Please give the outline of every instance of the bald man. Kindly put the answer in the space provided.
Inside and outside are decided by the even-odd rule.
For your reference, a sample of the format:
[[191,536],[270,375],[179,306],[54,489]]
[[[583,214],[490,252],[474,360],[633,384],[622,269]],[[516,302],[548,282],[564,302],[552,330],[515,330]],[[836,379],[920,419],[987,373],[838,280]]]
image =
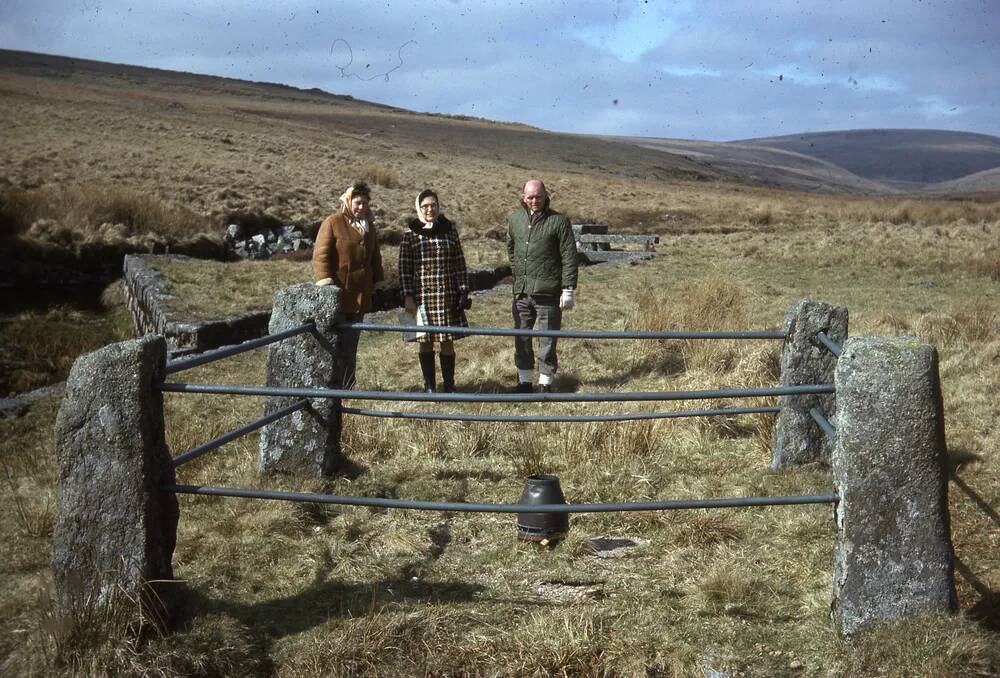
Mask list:
[[[578,255],[570,223],[566,217],[550,208],[547,190],[540,179],[530,179],[523,187],[520,206],[508,218],[507,244],[513,275],[513,294],[512,313],[515,328],[561,329],[562,310],[569,310],[574,306],[578,269]],[[515,363],[518,374],[516,393],[532,393],[535,362],[532,337],[515,337]],[[539,337],[538,342],[538,392],[552,392],[558,366],[555,337]]]

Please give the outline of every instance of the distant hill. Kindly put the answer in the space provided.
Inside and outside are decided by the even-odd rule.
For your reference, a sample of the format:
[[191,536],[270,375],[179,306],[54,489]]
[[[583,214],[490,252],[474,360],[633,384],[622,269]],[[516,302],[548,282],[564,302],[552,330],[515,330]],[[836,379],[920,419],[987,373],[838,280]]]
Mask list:
[[[255,165],[253,175],[259,183],[288,184],[288,191],[313,181],[312,168],[329,165],[328,170],[345,171],[343,163],[332,163],[336,147],[357,147],[350,157],[370,156],[373,163],[396,167],[443,152],[462,174],[473,165],[493,175],[502,168],[544,173],[623,177],[659,181],[689,180],[731,182],[828,193],[867,194],[1000,191],[1000,138],[979,134],[931,130],[862,130],[801,134],[723,143],[701,141],[556,133],[512,122],[410,111],[321,90],[0,49],[0,85],[8,118],[27,117],[18,138],[0,156],[0,177],[23,186],[46,181],[49,171],[85,179],[98,167],[135,181],[134,162],[122,153],[144,153],[160,145],[158,135],[165,132],[182,151],[195,140],[216,166],[211,178],[194,188],[194,207],[206,213],[216,204],[208,183],[223,192],[247,176],[238,162],[286,153],[277,139],[296,147],[296,162],[284,168],[267,159]],[[36,149],[53,141],[64,145],[70,134],[47,138],[47,119],[33,119],[33,107],[41,101],[74,119],[73,132],[81,137],[47,162],[36,156]],[[95,147],[90,141],[103,135],[105,125],[116,125],[130,134],[113,138],[117,149]],[[241,154],[232,140],[224,140],[226,152],[220,155],[211,140],[241,129]],[[161,157],[147,180],[162,187],[167,173]],[[308,220],[304,205],[298,205],[291,215]],[[249,196],[232,207],[249,207]],[[162,149],[182,156],[171,146]]]
[[416,112],[330,93],[317,88],[303,89],[281,84],[251,81],[51,55],[0,49],[0,74],[62,82],[75,94],[83,87],[99,88],[102,95],[115,90],[126,102],[141,97],[149,103],[164,97],[170,97],[162,103],[180,112],[185,97],[212,98],[217,105],[206,110],[224,108],[241,118],[254,118],[263,125],[287,125],[328,131],[331,140],[343,135],[411,148],[414,153],[428,148],[446,149],[452,156],[521,165],[547,171],[571,171],[653,179],[740,180],[733,176],[683,157],[612,142],[593,136],[551,132],[516,123],[491,121],[475,117]]
[[[870,129],[788,135],[730,142],[734,148],[754,147],[781,150],[805,155],[840,167],[862,178],[888,185],[900,190],[918,191],[943,182],[955,181],[970,175],[1000,168],[1000,138],[983,134],[938,130]],[[1000,187],[998,183],[992,183],[992,188]]]
[[926,189],[930,192],[967,193],[995,193],[1000,191],[1000,167],[968,175],[954,180],[933,184]]
[[857,193],[880,194],[896,192],[892,186],[859,176],[833,163],[798,152],[749,144],[726,143],[642,137],[606,137],[614,140],[679,155],[743,177],[755,183],[790,189],[842,193]]

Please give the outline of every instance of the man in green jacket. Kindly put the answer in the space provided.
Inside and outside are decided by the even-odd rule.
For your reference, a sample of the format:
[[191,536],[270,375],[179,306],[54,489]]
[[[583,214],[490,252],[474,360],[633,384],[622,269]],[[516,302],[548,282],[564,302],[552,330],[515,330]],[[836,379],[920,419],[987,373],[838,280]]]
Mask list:
[[[507,244],[513,275],[513,293],[512,314],[516,328],[560,329],[563,310],[573,309],[577,284],[578,256],[574,237],[568,218],[550,208],[548,195],[542,180],[531,179],[523,187],[520,206],[508,218]],[[535,363],[532,338],[517,336],[515,340],[515,362],[518,372],[517,393],[531,393]],[[557,368],[556,337],[540,337],[538,343],[539,392],[552,392]]]

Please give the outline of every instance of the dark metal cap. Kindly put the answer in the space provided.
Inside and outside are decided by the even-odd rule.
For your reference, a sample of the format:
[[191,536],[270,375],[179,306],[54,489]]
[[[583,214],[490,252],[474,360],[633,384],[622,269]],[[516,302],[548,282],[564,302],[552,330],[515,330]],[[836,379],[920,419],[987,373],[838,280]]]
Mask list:
[[[565,513],[518,513],[516,526],[519,539],[529,541],[548,542],[564,538],[569,531],[569,516]],[[553,475],[534,475],[527,478],[520,500],[520,504],[566,504],[565,498],[561,489],[558,477]]]

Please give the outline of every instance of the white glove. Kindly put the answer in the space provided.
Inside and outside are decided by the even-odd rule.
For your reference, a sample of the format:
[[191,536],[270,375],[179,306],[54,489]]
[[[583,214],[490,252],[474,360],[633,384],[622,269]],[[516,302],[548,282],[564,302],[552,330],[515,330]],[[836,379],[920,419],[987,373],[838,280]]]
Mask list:
[[571,310],[575,304],[575,289],[568,288],[563,290],[559,302],[560,308],[564,310]]
[[325,286],[329,285],[333,283],[333,279],[329,277],[316,281],[315,285],[318,286]]

